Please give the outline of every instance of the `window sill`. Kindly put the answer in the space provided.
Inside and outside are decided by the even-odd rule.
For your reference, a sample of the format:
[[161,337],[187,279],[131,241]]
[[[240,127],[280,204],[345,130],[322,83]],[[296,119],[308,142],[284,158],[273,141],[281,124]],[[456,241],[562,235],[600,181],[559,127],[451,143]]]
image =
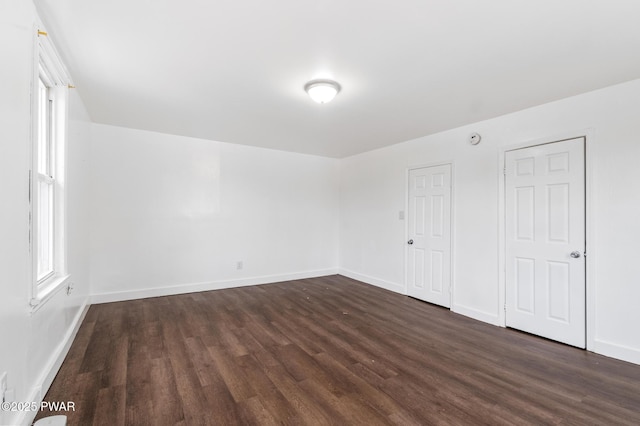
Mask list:
[[67,275],[58,276],[54,276],[49,279],[46,283],[41,286],[36,296],[30,300],[31,313],[35,313],[49,300],[63,288],[71,276],[67,274]]

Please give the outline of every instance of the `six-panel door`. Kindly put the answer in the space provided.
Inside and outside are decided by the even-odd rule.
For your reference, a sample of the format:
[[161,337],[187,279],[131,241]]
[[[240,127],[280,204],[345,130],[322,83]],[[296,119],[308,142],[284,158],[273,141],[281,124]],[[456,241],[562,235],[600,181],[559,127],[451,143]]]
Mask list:
[[586,323],[585,310],[585,193],[584,138],[569,140],[510,151],[505,153],[506,225],[506,325],[521,330],[579,347],[584,348]]
[[407,294],[413,297],[450,308],[451,260],[451,169],[449,164],[409,170],[408,236],[407,285]]

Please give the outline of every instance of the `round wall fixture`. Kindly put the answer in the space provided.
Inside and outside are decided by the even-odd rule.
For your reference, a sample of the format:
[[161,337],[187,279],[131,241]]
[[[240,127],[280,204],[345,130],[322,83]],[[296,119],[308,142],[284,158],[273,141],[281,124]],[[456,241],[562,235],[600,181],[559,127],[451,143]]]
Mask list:
[[340,85],[336,82],[331,80],[322,80],[312,80],[305,84],[304,89],[315,102],[323,104],[331,101],[341,89]]
[[469,141],[471,145],[476,145],[480,143],[481,137],[478,133],[472,133],[469,138]]

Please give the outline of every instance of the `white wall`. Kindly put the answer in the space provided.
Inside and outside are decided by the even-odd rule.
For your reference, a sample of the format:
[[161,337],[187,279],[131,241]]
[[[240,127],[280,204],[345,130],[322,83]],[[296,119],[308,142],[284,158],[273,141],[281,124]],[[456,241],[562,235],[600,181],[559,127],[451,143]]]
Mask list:
[[[71,92],[67,169],[68,225],[68,267],[75,290],[69,297],[63,289],[37,311],[32,313],[29,308],[30,286],[28,275],[30,264],[28,244],[28,182],[30,134],[30,94],[36,13],[33,3],[20,0],[4,0],[0,5],[0,45],[2,93],[0,100],[0,191],[1,199],[0,222],[0,372],[8,372],[8,387],[14,391],[16,401],[39,401],[41,386],[47,387],[56,371],[55,365],[61,361],[67,344],[84,309],[89,290],[87,213],[85,200],[88,192],[88,178],[87,171],[89,126],[87,114],[77,93]],[[28,422],[32,413],[0,412],[0,424],[14,424]]]
[[[107,301],[218,288],[337,273],[338,191],[337,160],[332,159],[95,124],[92,133],[92,250],[91,270],[93,301]],[[244,269],[236,270],[237,261],[243,261]]]
[[[397,291],[404,292],[405,223],[398,219],[398,212],[405,209],[407,176],[408,167],[452,161],[454,165],[453,224],[454,292],[452,310],[494,324],[500,324],[499,209],[500,150],[508,146],[557,136],[584,135],[586,129],[592,129],[587,144],[588,172],[592,189],[590,193],[590,228],[593,232],[588,243],[590,317],[589,324],[589,349],[640,364],[640,333],[636,330],[640,320],[640,263],[637,259],[640,236],[640,195],[638,191],[640,147],[637,125],[640,114],[640,80],[589,93],[345,159],[340,162],[341,185],[340,272]],[[482,143],[474,147],[466,141],[473,130],[482,134]]]

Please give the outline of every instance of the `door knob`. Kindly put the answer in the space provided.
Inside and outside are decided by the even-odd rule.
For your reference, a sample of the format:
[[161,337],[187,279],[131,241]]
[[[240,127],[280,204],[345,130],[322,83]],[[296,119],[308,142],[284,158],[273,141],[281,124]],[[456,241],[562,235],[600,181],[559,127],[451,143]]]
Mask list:
[[413,239],[410,239],[407,243],[410,245],[412,245],[414,243]]
[[579,258],[581,255],[579,251],[574,251],[570,253],[570,256],[573,258]]

